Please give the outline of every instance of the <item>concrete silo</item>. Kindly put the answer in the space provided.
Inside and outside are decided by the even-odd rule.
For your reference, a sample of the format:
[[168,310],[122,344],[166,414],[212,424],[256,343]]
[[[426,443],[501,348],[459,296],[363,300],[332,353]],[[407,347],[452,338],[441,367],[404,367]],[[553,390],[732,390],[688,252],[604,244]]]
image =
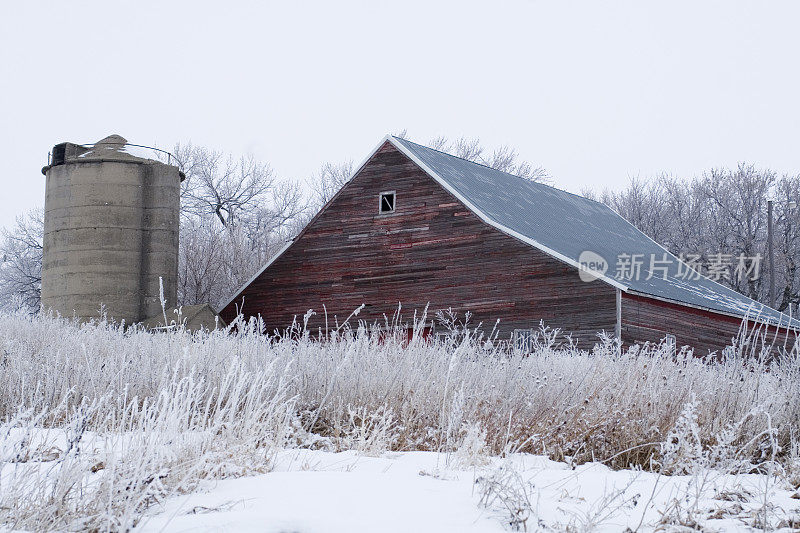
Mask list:
[[93,145],[84,146],[71,143],[55,145],[49,166],[43,169],[46,179],[44,242],[42,275],[42,305],[45,311],[52,309],[64,316],[85,319],[98,317],[102,305],[110,318],[130,324],[160,314],[159,277],[163,279],[164,295],[170,306],[176,303],[179,226],[180,184],[183,177],[177,167],[154,160],[157,152],[135,147],[118,135],[112,135]]

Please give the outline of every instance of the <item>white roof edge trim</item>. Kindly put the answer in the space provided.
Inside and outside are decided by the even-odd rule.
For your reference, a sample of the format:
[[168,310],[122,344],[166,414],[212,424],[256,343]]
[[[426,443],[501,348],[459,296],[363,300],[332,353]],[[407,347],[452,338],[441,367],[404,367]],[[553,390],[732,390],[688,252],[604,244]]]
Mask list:
[[[221,308],[222,311],[229,305],[272,264],[295,242],[294,238],[284,245],[276,254],[272,256],[262,268],[244,284],[235,291],[232,296]],[[353,171],[342,189],[356,176],[386,142],[391,142],[392,135],[386,134],[374,148]],[[316,217],[316,215],[309,219],[308,223],[298,233],[299,236]],[[328,206],[327,202],[317,213],[318,214],[324,210]],[[338,190],[337,192],[328,203],[334,199],[338,194]]]
[[294,238],[286,243],[280,250],[271,257],[263,267],[236,291],[234,292],[232,297],[222,306],[221,311],[226,308],[251,284],[272,264],[294,243]]
[[369,153],[354,170],[349,178],[348,177],[347,183],[355,177],[363,168],[374,156],[386,142],[390,142],[393,146],[392,138],[393,136],[387,133],[380,141]]
[[[394,136],[387,136],[388,141],[422,169],[438,183],[466,206],[471,211],[489,225],[535,248],[580,270],[581,266],[578,262],[528,237],[513,230],[489,217],[456,190],[445,180],[401,144],[395,141]],[[594,276],[623,291],[628,292],[629,288],[618,281],[605,275],[599,275],[593,272]]]

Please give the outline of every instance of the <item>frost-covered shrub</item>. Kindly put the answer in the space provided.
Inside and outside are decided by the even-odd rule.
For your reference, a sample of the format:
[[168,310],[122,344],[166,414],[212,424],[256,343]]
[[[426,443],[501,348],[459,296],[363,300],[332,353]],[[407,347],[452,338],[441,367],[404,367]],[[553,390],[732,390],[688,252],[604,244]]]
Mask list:
[[148,333],[103,322],[81,325],[55,318],[0,315],[0,461],[0,520],[21,528],[37,529],[37,516],[59,519],[62,528],[76,528],[77,515],[102,529],[128,527],[147,505],[170,494],[190,489],[199,480],[268,470],[273,452],[283,447],[354,448],[375,456],[386,450],[435,450],[462,456],[467,463],[511,448],[578,463],[597,459],[617,468],[634,464],[649,468],[659,463],[685,469],[701,458],[710,465],[733,465],[740,471],[773,459],[785,463],[787,471],[797,471],[797,429],[800,425],[800,368],[796,352],[775,361],[743,357],[744,350],[730,349],[719,359],[703,361],[684,351],[674,356],[670,346],[648,345],[622,350],[610,339],[602,337],[590,352],[553,344],[544,332],[532,355],[509,353],[462,328],[457,337],[440,343],[405,332],[337,324],[323,343],[300,325],[284,336],[266,336],[259,322],[241,323],[232,331]]
[[486,475],[477,478],[475,482],[478,488],[480,505],[498,514],[512,531],[528,531],[528,522],[534,512],[532,503],[535,487],[533,483],[524,479],[513,463],[506,461]]
[[341,437],[341,448],[345,450],[355,450],[364,455],[371,456],[379,456],[384,452],[390,449],[397,437],[394,416],[390,410],[385,405],[370,413],[362,407],[353,409],[349,407],[347,409],[349,420]]
[[462,431],[462,439],[454,454],[454,466],[458,468],[473,468],[487,465],[489,462],[489,450],[486,444],[486,438],[487,434],[486,429],[475,423],[464,424]]
[[700,436],[700,429],[697,423],[697,401],[693,399],[684,405],[677,422],[673,428],[667,435],[665,440],[661,445],[661,450],[660,458],[662,470],[669,473],[683,474],[692,472],[697,466],[706,466],[706,458]]
[[[208,379],[184,356],[162,359],[164,368],[150,376],[153,394],[141,394],[140,383],[104,380],[104,367],[115,362],[89,359],[94,355],[88,334],[93,332],[108,341],[116,335],[123,339],[133,338],[120,331],[96,326],[81,328],[70,327],[61,333],[79,337],[74,346],[60,337],[64,351],[74,350],[86,357],[86,366],[61,374],[62,384],[47,373],[47,350],[26,361],[7,350],[12,346],[24,353],[33,346],[31,337],[10,336],[3,339],[8,359],[21,365],[7,365],[20,385],[16,396],[5,394],[6,405],[19,401],[17,409],[5,413],[0,426],[0,523],[23,530],[127,530],[134,526],[149,506],[173,494],[193,490],[201,480],[268,471],[273,452],[286,445],[295,408],[288,391],[285,361],[274,360],[257,369],[246,361],[232,357],[216,363],[214,379]],[[47,324],[47,320],[36,320],[30,324]],[[93,361],[100,372],[89,369]],[[46,385],[63,388],[48,391]],[[34,389],[28,394],[27,383]]]

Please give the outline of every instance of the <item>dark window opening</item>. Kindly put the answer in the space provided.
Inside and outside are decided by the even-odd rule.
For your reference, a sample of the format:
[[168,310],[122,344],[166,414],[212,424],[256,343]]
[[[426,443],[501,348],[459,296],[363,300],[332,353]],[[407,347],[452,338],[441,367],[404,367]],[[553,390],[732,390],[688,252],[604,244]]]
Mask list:
[[379,198],[379,213],[382,214],[391,213],[395,211],[395,191],[385,192],[380,193]]

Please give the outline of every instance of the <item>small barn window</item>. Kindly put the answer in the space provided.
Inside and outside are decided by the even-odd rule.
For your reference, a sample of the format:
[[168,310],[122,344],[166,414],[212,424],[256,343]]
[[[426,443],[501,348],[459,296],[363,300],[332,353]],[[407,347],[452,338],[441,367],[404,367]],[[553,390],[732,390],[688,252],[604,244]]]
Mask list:
[[395,191],[388,191],[379,193],[379,213],[384,214],[393,213],[395,210],[395,204],[396,196]]

